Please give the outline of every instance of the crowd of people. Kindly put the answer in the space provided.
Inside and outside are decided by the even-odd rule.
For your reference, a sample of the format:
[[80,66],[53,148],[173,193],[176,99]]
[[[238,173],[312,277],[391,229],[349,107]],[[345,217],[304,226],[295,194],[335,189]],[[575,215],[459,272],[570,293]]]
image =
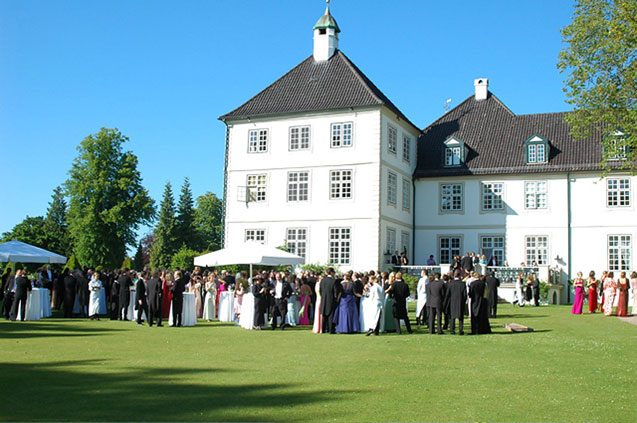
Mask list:
[[[622,271],[617,279],[612,271],[604,271],[599,279],[597,279],[594,271],[591,271],[587,279],[583,279],[583,273],[579,271],[573,282],[574,292],[575,295],[571,312],[573,314],[582,314],[585,300],[587,300],[589,313],[602,312],[607,316],[616,315],[619,317],[624,317],[629,316],[628,305],[629,307],[629,293],[632,289],[633,295],[633,313],[637,305],[637,272],[633,271],[630,276],[630,281],[626,272]],[[618,305],[614,308],[615,303]]]

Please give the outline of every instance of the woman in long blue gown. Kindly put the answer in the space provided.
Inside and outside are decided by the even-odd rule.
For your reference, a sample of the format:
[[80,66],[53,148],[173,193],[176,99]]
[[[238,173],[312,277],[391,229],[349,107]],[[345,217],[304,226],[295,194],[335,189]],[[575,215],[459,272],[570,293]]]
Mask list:
[[345,279],[342,283],[342,293],[338,307],[338,322],[336,328],[336,333],[356,333],[360,332],[360,325],[359,318],[354,291],[354,286],[350,275],[346,273]]

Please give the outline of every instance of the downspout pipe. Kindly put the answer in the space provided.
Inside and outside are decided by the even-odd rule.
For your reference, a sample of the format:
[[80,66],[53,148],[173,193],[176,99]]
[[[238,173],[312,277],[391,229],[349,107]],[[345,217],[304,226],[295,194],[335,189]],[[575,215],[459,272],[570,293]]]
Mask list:
[[571,182],[571,173],[567,171],[567,264],[567,275],[568,279],[567,288],[567,303],[570,303],[571,299],[570,288],[570,282],[572,278],[572,213]]

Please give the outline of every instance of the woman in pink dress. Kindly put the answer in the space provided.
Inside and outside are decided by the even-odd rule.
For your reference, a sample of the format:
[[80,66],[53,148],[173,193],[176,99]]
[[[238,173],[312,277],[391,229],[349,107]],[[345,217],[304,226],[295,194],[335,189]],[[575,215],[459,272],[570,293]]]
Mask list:
[[626,272],[621,272],[620,276],[618,279],[617,284],[618,296],[619,294],[617,309],[617,317],[624,317],[628,316],[628,292],[630,287],[628,279],[626,276]]
[[190,292],[195,294],[195,309],[197,318],[203,318],[203,307],[202,290],[203,282],[201,276],[197,275],[196,274],[190,284],[189,291]]
[[172,293],[171,289],[173,285],[174,278],[172,272],[166,271],[168,272],[164,272],[162,279],[162,318],[167,319],[169,318],[171,304],[172,302]]
[[[241,313],[241,309],[243,298],[245,292],[244,283],[247,285],[247,280],[243,279],[237,279],[236,281],[234,295],[235,300],[233,305],[234,309],[235,318],[238,323],[240,318]],[[242,272],[242,278],[244,273]]]
[[319,278],[316,283],[315,286],[316,300],[314,313],[315,313],[314,321],[313,326],[313,332],[318,334],[322,333],[322,321],[321,306],[320,285],[322,278]]
[[590,271],[589,276],[586,286],[588,290],[588,305],[590,313],[595,313],[597,310],[598,302],[597,300],[598,296],[597,292],[598,286],[598,282],[595,277],[595,271]]
[[604,281],[604,298],[603,311],[606,316],[611,316],[613,313],[613,307],[616,291],[617,286],[613,278],[614,275],[613,272],[608,272],[606,279]]
[[311,302],[311,289],[307,283],[306,279],[303,277],[300,291],[299,302],[300,306],[299,319],[299,325],[310,325],[309,313],[309,309]]
[[582,277],[583,276],[582,272],[578,272],[573,284],[575,291],[575,296],[571,312],[573,314],[582,314],[582,311],[584,299],[584,287],[585,283]]
[[216,307],[215,307],[217,314],[217,318],[219,315],[219,304],[221,293],[227,291],[226,283],[224,279],[219,278],[218,281],[218,286],[216,296]]

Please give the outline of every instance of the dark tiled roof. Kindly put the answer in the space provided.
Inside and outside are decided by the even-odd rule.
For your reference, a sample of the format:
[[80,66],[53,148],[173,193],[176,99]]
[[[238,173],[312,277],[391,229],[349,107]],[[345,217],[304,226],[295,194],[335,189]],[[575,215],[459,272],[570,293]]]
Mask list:
[[345,109],[359,107],[384,105],[410,124],[418,129],[342,52],[337,50],[333,56],[327,61],[317,62],[310,56],[279,79],[238,108],[220,117],[222,121],[276,115],[290,113],[298,113]]
[[[590,138],[577,141],[570,135],[569,126],[564,119],[567,113],[553,113],[526,115],[515,115],[496,97],[489,92],[487,100],[477,101],[472,96],[447,113],[424,130],[418,144],[418,164],[414,177],[432,177],[480,174],[503,174],[532,173],[552,171],[576,171],[599,170],[602,157],[601,141],[602,133],[601,127]],[[550,147],[548,163],[527,165],[523,143],[534,135],[547,139]],[[460,167],[444,167],[444,142],[452,136],[465,142],[465,165]]]

